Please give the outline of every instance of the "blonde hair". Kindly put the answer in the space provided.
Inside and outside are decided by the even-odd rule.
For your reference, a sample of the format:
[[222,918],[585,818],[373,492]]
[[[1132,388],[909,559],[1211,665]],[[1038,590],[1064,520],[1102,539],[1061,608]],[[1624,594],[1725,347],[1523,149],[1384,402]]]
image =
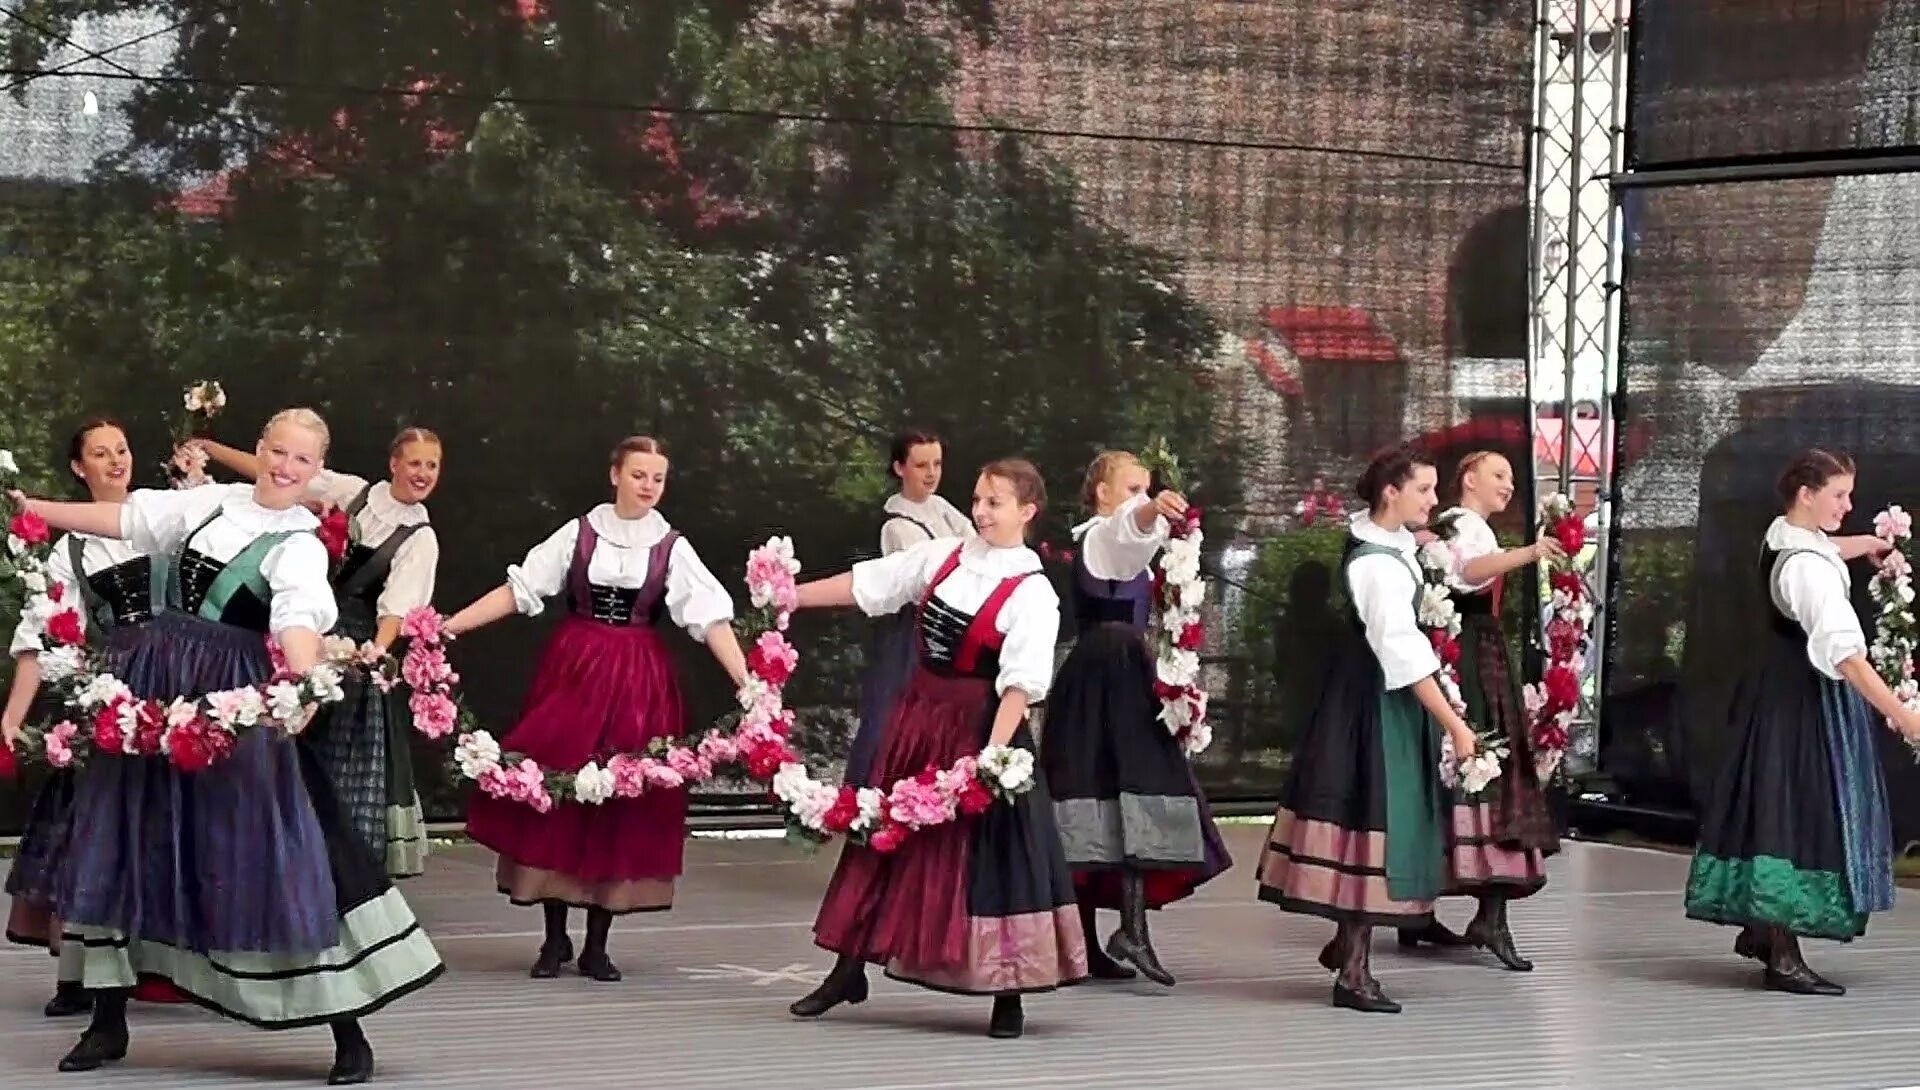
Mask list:
[[397,456],[410,444],[415,442],[428,443],[437,446],[443,446],[440,436],[430,429],[418,426],[409,426],[400,430],[390,443],[389,458]]
[[1128,466],[1143,466],[1138,458],[1130,452],[1118,450],[1105,450],[1096,455],[1088,467],[1082,488],[1081,499],[1084,506],[1090,510],[1097,509],[1097,487],[1110,480],[1117,471]]
[[314,410],[304,407],[293,407],[279,411],[268,420],[262,430],[260,438],[263,442],[274,428],[282,424],[290,424],[308,429],[319,437],[322,455],[326,453],[330,447],[330,430],[324,419]]
[[1496,458],[1507,460],[1505,456],[1499,452],[1490,450],[1478,450],[1465,455],[1458,465],[1454,480],[1455,492],[1463,491],[1465,479],[1468,473],[1474,470],[1489,459]]

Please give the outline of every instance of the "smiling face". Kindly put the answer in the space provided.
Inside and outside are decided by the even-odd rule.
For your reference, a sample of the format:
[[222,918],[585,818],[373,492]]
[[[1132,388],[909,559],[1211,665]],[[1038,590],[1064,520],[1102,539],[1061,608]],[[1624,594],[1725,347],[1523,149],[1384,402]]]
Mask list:
[[1852,508],[1855,479],[1852,474],[1839,474],[1830,478],[1818,489],[1801,487],[1796,504],[1803,507],[1812,522],[1827,533],[1836,533]]
[[392,493],[395,499],[402,503],[423,503],[429,498],[437,486],[440,477],[442,461],[442,449],[440,443],[430,440],[411,440],[403,445],[390,459],[389,467]]
[[1131,460],[1117,462],[1109,475],[1095,487],[1096,514],[1109,515],[1122,504],[1136,495],[1144,494],[1150,486],[1150,474],[1139,462]]
[[1038,508],[1034,503],[1021,503],[1013,482],[1007,479],[983,474],[977,480],[972,497],[972,517],[977,533],[990,544],[999,547],[1010,547],[1024,544],[1027,527],[1036,515]]
[[941,480],[943,467],[943,448],[939,442],[916,443],[908,448],[907,457],[892,464],[893,473],[899,478],[901,495],[909,501],[922,502],[936,491]]
[[645,452],[630,452],[610,473],[616,508],[622,517],[632,518],[642,516],[654,509],[663,497],[666,490],[669,461],[664,455]]
[[1437,471],[1432,465],[1415,465],[1407,481],[1398,486],[1388,485],[1382,493],[1380,508],[1384,523],[1414,529],[1425,526],[1437,500]]
[[1509,461],[1501,455],[1491,454],[1480,459],[1461,478],[1462,499],[1477,498],[1484,502],[1490,514],[1505,511],[1514,495],[1513,469]]
[[262,437],[256,447],[259,470],[255,486],[255,500],[263,506],[278,509],[292,506],[303,497],[309,483],[325,464],[326,440],[322,433],[295,420],[275,422]]
[[70,463],[70,470],[84,483],[94,501],[115,502],[125,499],[129,486],[133,459],[125,434],[115,425],[102,425],[91,429],[82,437],[79,457]]

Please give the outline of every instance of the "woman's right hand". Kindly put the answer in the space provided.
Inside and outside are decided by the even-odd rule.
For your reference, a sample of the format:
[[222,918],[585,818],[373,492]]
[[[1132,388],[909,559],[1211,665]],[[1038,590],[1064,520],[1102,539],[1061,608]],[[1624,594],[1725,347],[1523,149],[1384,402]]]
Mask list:
[[1542,534],[1532,547],[1534,562],[1562,560],[1566,554],[1558,540],[1549,534]]
[[1477,735],[1462,721],[1457,721],[1448,727],[1456,761],[1465,761],[1477,755]]
[[17,749],[24,736],[23,720],[19,717],[7,715],[0,717],[0,740],[4,741],[6,748]]

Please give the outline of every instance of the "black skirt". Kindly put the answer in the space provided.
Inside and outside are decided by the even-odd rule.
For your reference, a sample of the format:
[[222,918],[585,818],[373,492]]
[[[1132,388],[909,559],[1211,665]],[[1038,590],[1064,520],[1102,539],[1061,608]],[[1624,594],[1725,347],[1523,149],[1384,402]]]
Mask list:
[[858,727],[850,748],[843,782],[854,785],[886,787],[890,785],[868,783],[881,736],[901,692],[917,664],[917,644],[915,610],[908,609],[875,619],[861,678],[861,695]]

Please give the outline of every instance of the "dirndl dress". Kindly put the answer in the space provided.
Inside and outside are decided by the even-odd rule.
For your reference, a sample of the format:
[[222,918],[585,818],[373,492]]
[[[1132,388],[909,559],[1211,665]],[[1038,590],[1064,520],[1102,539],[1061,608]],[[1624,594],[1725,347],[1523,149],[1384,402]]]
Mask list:
[[1152,589],[1151,575],[1144,572],[1129,580],[1103,580],[1089,574],[1082,555],[1074,560],[1071,600],[1078,635],[1050,692],[1040,750],[1040,765],[1054,799],[1054,811],[1080,903],[1120,909],[1122,873],[1141,872],[1147,907],[1157,908],[1187,896],[1232,864],[1189,763],[1175,738],[1159,720],[1160,705],[1154,689],[1155,666],[1146,639]]
[[[61,926],[52,908],[72,810],[77,772],[70,769],[52,769],[33,800],[4,889],[12,900],[6,927],[7,939],[18,944],[44,947],[57,956]],[[151,619],[157,594],[153,583],[165,566],[154,564],[151,557],[139,556],[90,574],[84,568],[85,536],[73,534],[66,536],[70,565],[81,600],[90,642],[103,638],[110,649],[125,648],[132,627]],[[36,702],[49,722],[63,712],[50,697]]]
[[[355,832],[391,877],[404,878],[422,874],[428,849],[424,816],[413,775],[410,714],[405,696],[354,677],[344,682],[345,700],[322,710],[300,738],[333,779],[336,794]],[[355,541],[331,574],[340,616],[332,634],[364,644],[378,632],[378,601],[400,548],[421,526],[413,525],[396,529],[375,549]],[[346,510],[350,527],[365,504],[369,489],[363,489]]]
[[[1418,930],[1433,921],[1433,904],[1447,884],[1444,825],[1450,802],[1439,781],[1440,732],[1408,688],[1387,691],[1383,672],[1353,605],[1351,564],[1367,555],[1390,555],[1406,562],[1395,550],[1348,535],[1340,568],[1348,589],[1348,620],[1328,664],[1321,700],[1302,733],[1263,856],[1258,880],[1259,897],[1286,911],[1320,916],[1339,922]],[[1414,574],[1416,610],[1421,580]]]
[[1730,926],[1777,926],[1799,937],[1849,941],[1865,933],[1868,915],[1892,909],[1895,899],[1891,829],[1884,780],[1874,740],[1878,717],[1848,683],[1822,676],[1808,660],[1806,632],[1773,602],[1772,587],[1778,565],[1800,550],[1765,550],[1760,561],[1769,622],[1731,704],[1733,743],[1701,815],[1699,835],[1686,889],[1685,904],[1689,918]]
[[[679,737],[685,730],[684,704],[672,656],[656,626],[665,615],[669,562],[679,532],[670,530],[650,551],[648,575],[639,589],[592,585],[586,575],[599,535],[583,516],[566,577],[568,615],[557,626],[542,652],[520,719],[501,741],[502,750],[523,754],[546,768],[575,769],[620,753],[640,751],[656,739]],[[475,792],[469,804],[468,834],[498,854],[497,889],[517,905],[556,904],[622,913],[669,910],[683,865],[687,801],[685,789],[651,789],[637,798],[612,798],[597,806],[560,800],[544,815],[524,804]]]
[[[815,922],[817,944],[831,952],[884,966],[888,976],[943,992],[998,996],[1042,992],[1079,982],[1088,976],[1086,950],[1044,776],[1037,775],[1034,787],[1010,803],[997,802],[983,814],[916,831],[890,854],[850,843],[843,851]],[[978,753],[987,742],[997,704],[994,686],[1002,637],[995,627],[999,612],[1028,573],[1005,578],[970,616],[935,598],[934,591],[959,565],[958,547],[929,583],[918,605],[920,660],[881,739],[874,767],[875,782],[891,783]],[[1031,750],[1034,738],[1023,724],[1011,744]]]
[[[327,776],[307,750],[275,731],[250,731],[227,758],[200,773],[180,773],[163,757],[94,756],[79,779],[56,905],[64,921],[61,976],[93,989],[130,988],[143,974],[163,978],[196,1004],[258,1028],[281,1030],[366,1016],[434,981],[445,968],[410,908],[348,828]],[[109,660],[113,672],[141,698],[194,697],[262,682],[273,676],[266,638],[272,594],[260,564],[288,532],[264,533],[224,564],[191,548],[194,537],[220,514],[218,509],[186,537],[168,575],[168,608],[137,629]]]
[[1558,835],[1536,770],[1526,714],[1520,696],[1510,648],[1494,606],[1497,594],[1455,592],[1451,597],[1461,618],[1459,677],[1468,722],[1477,730],[1495,729],[1508,743],[1508,756],[1499,776],[1478,795],[1455,793],[1447,827],[1449,876],[1448,893],[1465,895],[1498,894],[1507,899],[1525,898],[1546,884],[1545,856],[1558,849]]

